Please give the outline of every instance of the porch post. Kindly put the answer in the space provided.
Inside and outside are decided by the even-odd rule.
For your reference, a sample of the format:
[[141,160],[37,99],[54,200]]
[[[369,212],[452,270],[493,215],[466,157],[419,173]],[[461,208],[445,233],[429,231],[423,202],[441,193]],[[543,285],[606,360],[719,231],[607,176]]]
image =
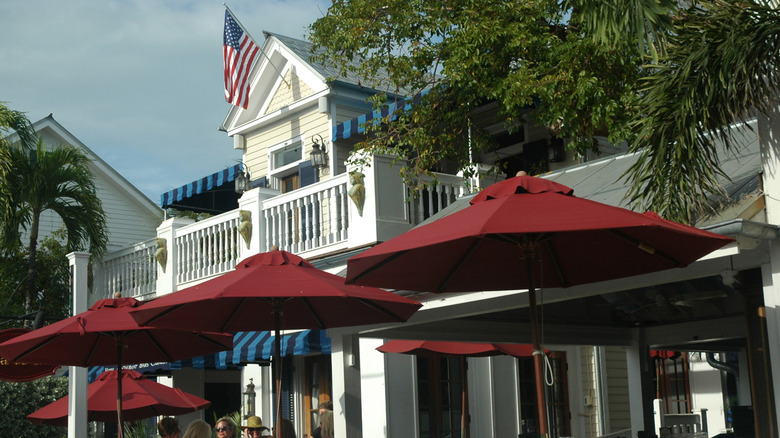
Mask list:
[[[87,437],[87,368],[71,366],[67,369],[69,374],[68,405],[68,438]],[[71,252],[65,256],[68,258],[71,278],[71,290],[73,311],[74,315],[84,312],[88,309],[88,266],[90,254],[82,252]]]
[[[280,242],[268,242],[267,237],[266,222],[263,216],[263,201],[279,195],[278,191],[266,188],[254,188],[244,193],[238,201],[240,221],[239,226],[239,233],[246,233],[246,226],[242,223],[248,220],[251,225],[248,234],[242,234],[239,238],[239,261],[256,254],[263,252],[267,252],[270,246],[275,245],[280,245]],[[240,213],[248,211],[248,215]],[[247,239],[249,243],[247,246]]]
[[[400,160],[393,164],[394,157],[378,155],[367,158],[368,164],[360,169],[354,166],[350,166],[346,169],[351,176],[347,186],[348,194],[347,200],[349,219],[349,246],[354,248],[387,240],[409,230],[411,226],[408,212],[406,187],[399,175],[403,162]],[[362,201],[362,210],[358,208]]]
[[[758,132],[762,161],[762,183],[766,208],[767,222],[775,225],[780,224],[780,100],[776,100],[773,111],[767,116],[758,115]],[[768,267],[763,267],[763,297],[766,328],[767,344],[772,347],[780,345],[780,243],[770,240],[770,263]],[[773,392],[772,401],[776,395],[780,393],[780,348],[769,348],[768,355],[768,366],[770,370],[771,382]],[[775,437],[780,429],[780,417],[773,415]]]
[[331,339],[332,389],[335,438],[362,438],[361,385],[359,352],[358,335],[344,334],[328,330],[328,335]]
[[[166,220],[157,228],[157,243],[158,247],[157,251],[164,250],[166,254],[165,258],[158,258],[155,264],[157,270],[156,295],[157,297],[173,292],[177,290],[177,279],[179,267],[178,264],[178,254],[175,241],[176,235],[176,230],[184,226],[194,223],[193,219],[178,218],[174,217]],[[165,260],[165,268],[161,267],[162,260]]]
[[636,431],[638,438],[648,438],[656,436],[655,428],[653,403],[654,395],[650,377],[653,368],[650,363],[649,350],[645,341],[644,330],[636,329],[633,336],[632,345],[626,349],[626,359],[628,378],[629,404],[632,431]]
[[[373,338],[361,338],[358,340],[359,346],[359,351],[361,394],[360,399],[362,415],[362,437],[375,437],[390,436],[388,428],[391,423],[388,418],[390,413],[389,406],[390,401],[387,396],[389,389],[386,384],[388,378],[385,363],[385,355],[375,349],[382,345],[382,340]],[[405,403],[410,404],[408,398]]]

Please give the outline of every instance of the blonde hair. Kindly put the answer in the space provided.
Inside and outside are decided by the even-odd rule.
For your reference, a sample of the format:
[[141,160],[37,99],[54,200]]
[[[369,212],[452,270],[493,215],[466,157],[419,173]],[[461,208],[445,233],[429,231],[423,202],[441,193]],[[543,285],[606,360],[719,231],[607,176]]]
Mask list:
[[209,424],[202,420],[195,420],[191,423],[190,423],[185,433],[181,438],[211,438],[211,428]]
[[334,438],[334,430],[333,411],[328,410],[320,414],[319,418],[321,426],[321,434],[322,438]]

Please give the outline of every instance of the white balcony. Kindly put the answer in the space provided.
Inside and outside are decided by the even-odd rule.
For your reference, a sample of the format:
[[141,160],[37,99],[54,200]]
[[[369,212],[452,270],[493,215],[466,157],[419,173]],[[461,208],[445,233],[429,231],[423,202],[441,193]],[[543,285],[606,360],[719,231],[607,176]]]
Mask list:
[[258,188],[246,192],[239,201],[238,209],[197,222],[179,218],[168,219],[158,227],[157,237],[106,256],[96,269],[96,279],[91,301],[111,296],[116,292],[143,300],[185,288],[233,269],[240,260],[255,254],[267,251],[274,246],[310,259],[383,241],[402,233],[448,205],[466,192],[462,177],[441,174],[437,175],[438,185],[421,190],[418,197],[413,197],[398,176],[398,167],[390,167],[390,157],[375,157],[373,167],[364,170],[365,204],[361,215],[349,194],[354,184],[347,172],[285,194],[270,189]]

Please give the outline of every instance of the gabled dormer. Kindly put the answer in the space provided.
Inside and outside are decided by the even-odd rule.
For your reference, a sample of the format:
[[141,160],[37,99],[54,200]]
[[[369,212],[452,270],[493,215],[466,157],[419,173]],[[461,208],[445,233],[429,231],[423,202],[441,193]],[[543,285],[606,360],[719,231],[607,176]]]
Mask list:
[[[247,109],[231,106],[222,127],[233,139],[235,148],[243,151],[243,161],[252,185],[271,188],[285,193],[344,172],[348,149],[334,149],[331,135],[333,126],[371,110],[371,105],[365,101],[374,91],[361,87],[357,77],[336,78],[338,72],[310,61],[311,44],[305,41],[266,32],[261,54],[250,72],[250,95]],[[312,165],[311,153],[315,148],[323,153],[324,164],[320,167]]]

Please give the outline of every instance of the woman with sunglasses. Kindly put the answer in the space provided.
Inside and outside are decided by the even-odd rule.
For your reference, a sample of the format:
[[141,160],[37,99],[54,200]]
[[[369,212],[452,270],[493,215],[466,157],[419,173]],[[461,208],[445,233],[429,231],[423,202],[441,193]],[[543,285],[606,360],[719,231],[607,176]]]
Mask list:
[[217,438],[236,438],[236,426],[232,420],[228,417],[222,417],[217,421],[216,425],[215,430],[217,434]]

